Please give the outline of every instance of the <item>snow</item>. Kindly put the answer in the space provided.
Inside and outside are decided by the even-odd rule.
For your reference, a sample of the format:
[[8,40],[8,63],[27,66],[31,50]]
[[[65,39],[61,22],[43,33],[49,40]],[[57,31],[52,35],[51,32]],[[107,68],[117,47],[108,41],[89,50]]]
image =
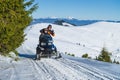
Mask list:
[[61,24],[64,26],[68,26],[69,27],[74,26],[68,23],[64,22]]
[[[46,23],[41,23],[35,24],[28,26],[25,30],[26,37],[25,38],[25,42],[16,50],[20,53],[19,56],[20,56],[18,61],[14,61],[14,60],[8,57],[6,57],[0,56],[0,80],[120,80],[120,65],[93,60],[81,58],[82,54],[88,53],[90,57],[94,58],[98,55],[100,54],[101,49],[105,46],[108,50],[108,51],[112,52],[112,58],[120,61],[120,54],[119,50],[120,46],[119,42],[120,40],[119,36],[120,24],[118,23],[103,22],[99,22],[97,23],[80,27],[70,27],[60,26],[53,24],[52,23],[54,31],[55,30],[56,35],[57,36],[53,37],[54,41],[55,44],[58,49],[58,51],[62,53],[62,58],[58,59],[48,58],[43,58],[39,61],[32,59],[35,57],[36,47],[37,46],[40,33],[39,30],[48,26],[50,24]],[[65,52],[75,54],[76,57],[69,56],[64,54]],[[13,58],[16,57],[12,52],[10,53]]]
[[8,55],[4,56],[1,56],[0,54],[0,62],[5,62],[10,63],[14,61],[16,60],[14,59],[18,59],[18,55],[17,57],[16,54],[14,52],[10,52]]
[[[94,58],[99,55],[102,48],[105,47],[108,51],[112,53],[112,59],[117,59],[115,60],[120,61],[120,50],[119,52],[120,46],[120,42],[119,44],[120,38],[119,36],[120,32],[120,23],[106,22],[98,22],[90,25],[74,27],[73,26],[69,27],[61,26],[53,24],[52,25],[54,30],[55,30],[56,35],[57,36],[53,37],[55,45],[57,46],[58,50],[58,51],[62,52],[66,53],[64,52],[75,54],[75,56],[81,57],[83,54],[88,53],[90,57]],[[36,46],[37,46],[40,33],[39,32],[40,29],[45,28],[50,24],[48,23],[37,23],[39,24],[34,24],[29,26],[25,31],[26,35],[26,39],[27,39],[23,44],[18,50],[19,52],[31,54],[35,54]]]
[[61,55],[64,57],[60,59],[41,59],[41,61],[37,61],[30,58],[21,57],[19,61],[10,63],[8,63],[0,61],[0,80],[119,80],[120,78],[120,65],[113,64],[100,62],[92,60],[85,59],[73,57],[65,55]]

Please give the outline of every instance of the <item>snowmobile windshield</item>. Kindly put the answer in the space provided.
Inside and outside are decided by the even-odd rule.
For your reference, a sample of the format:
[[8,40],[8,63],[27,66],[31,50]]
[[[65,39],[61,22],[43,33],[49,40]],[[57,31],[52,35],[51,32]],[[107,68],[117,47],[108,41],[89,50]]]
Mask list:
[[53,41],[52,37],[50,35],[46,34],[41,37],[41,42],[48,43]]

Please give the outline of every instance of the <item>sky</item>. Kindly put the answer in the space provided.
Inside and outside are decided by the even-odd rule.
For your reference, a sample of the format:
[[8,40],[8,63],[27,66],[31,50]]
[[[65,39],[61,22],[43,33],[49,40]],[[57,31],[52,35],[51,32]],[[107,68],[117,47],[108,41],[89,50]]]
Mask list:
[[79,19],[88,20],[86,19],[93,20],[120,20],[120,0],[35,0],[35,3],[38,3],[39,8],[32,14],[33,16],[33,18],[42,18],[51,17],[66,18],[71,17]]

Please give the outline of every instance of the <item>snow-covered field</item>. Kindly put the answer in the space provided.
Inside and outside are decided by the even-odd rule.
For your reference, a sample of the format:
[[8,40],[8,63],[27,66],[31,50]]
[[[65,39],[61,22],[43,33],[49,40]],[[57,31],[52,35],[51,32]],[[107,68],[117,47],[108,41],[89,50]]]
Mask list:
[[[68,27],[63,26],[53,25],[53,29],[55,30],[56,35],[54,38],[54,42],[55,44],[58,49],[58,51],[63,53],[62,55],[63,57],[57,60],[52,58],[42,59],[39,61],[33,60],[34,56],[35,58],[36,46],[37,46],[40,33],[39,30],[43,28],[47,27],[48,23],[40,23],[32,25],[29,26],[25,31],[26,36],[26,40],[17,50],[19,51],[20,59],[21,60],[15,61],[13,59],[0,56],[0,80],[120,80],[120,65],[103,62],[98,62],[100,61],[86,59],[80,58],[82,54],[88,53],[90,57],[95,58],[100,53],[101,49],[101,48],[105,47],[109,50],[108,51],[112,52],[112,58],[114,58],[119,61],[120,54],[119,50],[120,46],[119,40],[120,41],[119,33],[120,29],[120,24],[118,23],[100,22],[98,23],[97,23],[85,26],[77,27],[72,26]],[[76,57],[69,56],[64,54],[64,52],[75,54]]]
[[[73,54],[75,54],[75,56],[81,57],[83,54],[88,53],[90,57],[94,58],[99,55],[102,48],[105,47],[108,51],[112,53],[112,59],[117,59],[115,60],[120,61],[120,36],[119,38],[120,30],[120,23],[104,22],[98,22],[90,25],[82,26],[78,27],[72,26],[69,27],[56,25],[52,24],[55,31],[56,35],[54,38],[54,42],[56,46],[58,49],[58,51],[62,52],[66,53],[65,52]],[[29,26],[25,31],[26,35],[26,39],[27,39],[24,43],[18,50],[21,53],[31,54],[35,54],[36,46],[37,46],[40,33],[40,29],[45,28],[50,24],[48,23],[39,23]]]

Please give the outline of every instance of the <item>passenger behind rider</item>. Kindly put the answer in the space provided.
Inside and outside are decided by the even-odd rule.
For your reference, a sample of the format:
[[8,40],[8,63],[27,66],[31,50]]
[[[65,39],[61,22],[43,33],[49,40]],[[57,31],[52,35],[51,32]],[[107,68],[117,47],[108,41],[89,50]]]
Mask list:
[[41,40],[41,39],[45,34],[49,34],[49,35],[54,37],[55,35],[54,30],[52,30],[52,25],[48,25],[48,27],[46,28],[41,29],[40,32],[41,34],[39,38],[39,44]]
[[[47,34],[54,37],[55,35],[54,30],[52,30],[52,25],[48,25],[48,27],[46,28],[41,29],[40,32],[41,34],[39,38],[39,45],[41,42],[41,40],[44,35]],[[57,49],[55,45],[53,43],[53,47],[55,47],[55,51],[57,54]]]

